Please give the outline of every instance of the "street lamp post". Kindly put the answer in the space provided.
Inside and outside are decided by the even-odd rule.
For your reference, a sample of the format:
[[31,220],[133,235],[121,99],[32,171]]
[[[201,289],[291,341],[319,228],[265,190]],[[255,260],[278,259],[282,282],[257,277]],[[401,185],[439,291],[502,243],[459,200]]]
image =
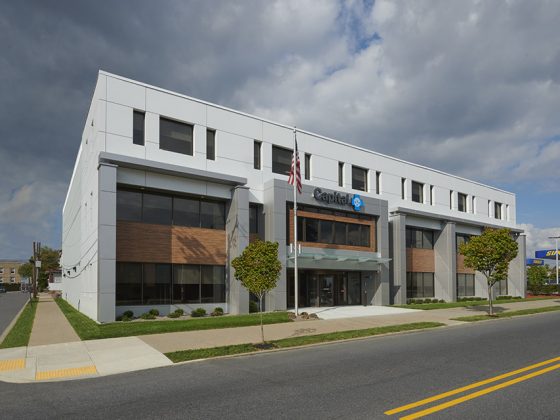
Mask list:
[[549,239],[555,239],[555,248],[556,268],[556,284],[558,288],[559,286],[559,264],[558,245],[558,239],[560,239],[560,236],[552,236],[554,237],[549,237]]

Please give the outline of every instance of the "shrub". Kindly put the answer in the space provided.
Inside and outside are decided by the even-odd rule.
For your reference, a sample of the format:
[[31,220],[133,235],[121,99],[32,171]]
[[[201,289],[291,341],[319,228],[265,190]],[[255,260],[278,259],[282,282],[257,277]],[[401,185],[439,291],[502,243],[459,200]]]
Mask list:
[[179,308],[174,311],[176,313],[180,316],[184,315],[184,310]]
[[123,322],[128,322],[133,320],[133,318],[132,317],[124,316],[123,314],[122,319]]
[[424,299],[424,303],[431,303],[432,301],[432,299]]
[[167,315],[168,318],[179,318],[181,315],[176,311],[174,312],[172,312]]
[[223,309],[220,307],[216,307],[212,313],[211,312],[211,316],[222,316],[224,313]]
[[156,317],[155,315],[150,312],[144,312],[140,317],[140,318],[145,319],[155,319]]
[[124,317],[133,318],[134,316],[134,315],[133,311],[129,310],[128,310],[124,312],[123,312],[122,316]]
[[445,303],[445,300],[441,299],[440,298],[439,303]]
[[160,312],[159,314],[159,310],[155,309],[150,309],[149,312],[150,314],[155,316],[159,316]]
[[250,301],[249,304],[249,313],[255,313],[259,311],[258,308],[258,304],[256,302],[252,301]]
[[191,317],[204,317],[206,314],[206,310],[202,308],[198,308],[192,311],[191,312]]
[[432,299],[432,303],[437,303],[440,301],[437,299]]

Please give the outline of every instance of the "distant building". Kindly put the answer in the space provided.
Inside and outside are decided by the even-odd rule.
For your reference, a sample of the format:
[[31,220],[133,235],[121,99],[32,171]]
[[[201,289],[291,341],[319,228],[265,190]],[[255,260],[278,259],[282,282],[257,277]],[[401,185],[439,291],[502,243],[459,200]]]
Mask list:
[[26,263],[26,261],[16,260],[0,259],[0,284],[21,284],[22,280],[21,276],[17,273],[20,266]]

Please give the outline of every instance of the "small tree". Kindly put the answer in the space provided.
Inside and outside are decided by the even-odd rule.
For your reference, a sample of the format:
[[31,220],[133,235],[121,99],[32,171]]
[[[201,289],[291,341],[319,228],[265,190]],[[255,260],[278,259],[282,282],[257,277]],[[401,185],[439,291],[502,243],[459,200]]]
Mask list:
[[497,281],[507,279],[509,264],[517,255],[518,251],[518,246],[516,242],[512,237],[509,229],[504,228],[502,229],[485,229],[481,235],[472,237],[468,242],[461,245],[459,251],[465,258],[465,266],[480,272],[486,277],[488,289],[489,315],[493,317],[492,292],[492,288]]
[[249,244],[239,256],[232,260],[232,265],[235,270],[235,277],[247,290],[255,295],[259,300],[260,313],[261,337],[264,345],[263,312],[262,301],[265,294],[276,287],[278,279],[282,266],[278,258],[278,243],[274,242],[258,240]]
[[527,281],[528,289],[535,295],[541,294],[549,276],[549,271],[547,267],[543,265],[541,266],[530,266],[527,270]]

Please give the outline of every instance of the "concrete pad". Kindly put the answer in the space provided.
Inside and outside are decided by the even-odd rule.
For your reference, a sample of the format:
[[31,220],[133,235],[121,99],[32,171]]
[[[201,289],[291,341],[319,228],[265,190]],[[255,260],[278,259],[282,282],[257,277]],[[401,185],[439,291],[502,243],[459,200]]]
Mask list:
[[88,366],[93,364],[86,347],[82,342],[67,343],[30,347],[28,349],[28,357],[32,357],[36,358],[37,372],[56,370],[71,368],[79,368],[84,366]]
[[329,320],[332,319],[339,319],[359,317],[379,316],[384,315],[393,315],[406,313],[421,312],[420,310],[383,306],[337,306],[335,307],[307,307],[299,309],[299,313],[306,312],[309,314],[314,313],[321,319]]
[[173,364],[169,359],[137,337],[125,337],[119,338],[86,341],[84,343],[88,349],[89,354],[97,369],[99,375],[106,375],[126,372],[157,367],[168,366]]
[[17,359],[19,359],[27,357],[27,347],[16,347],[14,348],[0,349],[0,360]]
[[11,371],[0,372],[0,381],[12,383],[25,383],[29,382],[34,381],[36,369],[35,364],[35,358],[25,358],[25,368]]

